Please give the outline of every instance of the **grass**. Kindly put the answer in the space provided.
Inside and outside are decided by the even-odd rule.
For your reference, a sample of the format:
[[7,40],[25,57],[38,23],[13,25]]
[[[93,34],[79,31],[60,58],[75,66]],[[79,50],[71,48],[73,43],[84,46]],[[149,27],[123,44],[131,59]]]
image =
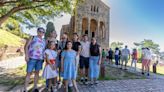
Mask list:
[[0,30],[0,47],[5,46],[3,45],[14,46],[21,46],[22,45],[21,40],[23,40],[19,37],[9,32],[5,31],[1,29]]
[[[5,86],[9,86],[11,88],[7,89],[10,90],[16,86],[21,85],[25,84],[24,83],[26,72],[26,66],[23,66],[15,69],[11,69],[6,72],[8,73],[2,74],[0,76],[0,84]],[[40,76],[39,83],[40,84],[41,84],[45,83],[45,79],[44,81]],[[30,85],[31,84],[33,83],[33,77],[31,77]],[[42,74],[41,72],[40,74]]]
[[[157,74],[162,75],[164,75],[164,66],[157,66]],[[142,63],[137,63],[137,68],[142,69]],[[150,72],[153,72],[153,69],[151,64],[150,68]],[[128,65],[129,66],[131,66],[131,62],[129,60]]]
[[120,70],[120,69],[109,66],[106,66],[106,68],[105,77],[103,78],[100,76],[99,80],[118,80],[131,79],[145,79],[145,77],[143,76],[138,75],[134,73],[130,73],[130,72],[124,70]]

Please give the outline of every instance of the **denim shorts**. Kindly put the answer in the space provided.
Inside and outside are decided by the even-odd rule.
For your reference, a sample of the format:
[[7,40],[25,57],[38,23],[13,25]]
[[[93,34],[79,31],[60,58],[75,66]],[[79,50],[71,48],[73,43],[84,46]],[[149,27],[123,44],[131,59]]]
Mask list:
[[26,72],[31,73],[35,68],[35,72],[36,71],[42,70],[43,62],[43,60],[33,59],[31,57],[27,63],[27,68]]

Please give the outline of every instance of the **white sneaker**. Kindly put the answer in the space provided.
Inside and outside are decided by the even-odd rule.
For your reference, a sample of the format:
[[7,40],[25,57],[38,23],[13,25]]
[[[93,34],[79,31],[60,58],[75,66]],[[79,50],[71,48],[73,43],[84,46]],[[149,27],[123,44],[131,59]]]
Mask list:
[[58,85],[58,89],[60,89],[62,87],[62,83],[61,81]]
[[53,86],[53,88],[52,86],[53,92],[57,92],[57,86]]

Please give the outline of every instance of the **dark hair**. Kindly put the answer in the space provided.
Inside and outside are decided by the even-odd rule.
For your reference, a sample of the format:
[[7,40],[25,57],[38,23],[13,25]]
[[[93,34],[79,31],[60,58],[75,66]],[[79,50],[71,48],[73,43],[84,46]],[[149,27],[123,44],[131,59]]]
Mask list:
[[72,41],[67,41],[65,46],[65,50],[69,49],[67,47],[68,43],[71,43],[72,45]]
[[77,35],[78,37],[78,34],[77,33],[73,33],[73,35]]
[[[50,49],[50,48],[52,44],[52,43],[56,43],[53,41],[49,41],[47,45],[47,48]],[[56,44],[55,47],[56,49]],[[55,49],[54,48],[54,50],[55,50]]]
[[81,37],[84,37],[86,36],[89,37],[85,34]]
[[45,33],[45,29],[43,27],[39,27],[38,26],[37,31],[44,30]]

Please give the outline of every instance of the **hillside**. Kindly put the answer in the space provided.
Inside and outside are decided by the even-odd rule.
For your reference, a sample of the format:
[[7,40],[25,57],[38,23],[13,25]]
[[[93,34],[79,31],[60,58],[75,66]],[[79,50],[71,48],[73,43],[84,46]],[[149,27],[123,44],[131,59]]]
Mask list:
[[22,45],[21,40],[22,42],[22,38],[19,37],[9,32],[5,31],[1,29],[0,30],[0,47],[4,46],[5,45],[12,46],[16,47]]

